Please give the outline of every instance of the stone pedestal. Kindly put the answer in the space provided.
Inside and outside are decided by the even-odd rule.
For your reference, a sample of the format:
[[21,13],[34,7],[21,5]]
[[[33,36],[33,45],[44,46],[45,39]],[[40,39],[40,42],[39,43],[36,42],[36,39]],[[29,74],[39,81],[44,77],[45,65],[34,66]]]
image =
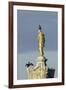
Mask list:
[[45,64],[45,58],[43,56],[39,56],[37,59],[37,63],[35,67],[32,68],[32,66],[28,67],[27,74],[28,72],[28,78],[31,79],[42,79],[47,77],[48,69],[48,68]]
[[[45,78],[47,77],[48,69],[47,65],[45,63],[45,57],[43,56],[39,56],[37,59],[37,63],[35,68],[37,68],[38,69],[40,73],[39,72],[40,79]],[[37,73],[38,73],[38,72],[37,71]]]

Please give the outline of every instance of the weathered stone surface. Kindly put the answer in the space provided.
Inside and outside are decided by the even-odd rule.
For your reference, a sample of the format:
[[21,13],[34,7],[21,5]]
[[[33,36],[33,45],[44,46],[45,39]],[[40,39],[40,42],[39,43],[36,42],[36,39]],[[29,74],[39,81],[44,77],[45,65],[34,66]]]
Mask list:
[[28,78],[29,79],[42,79],[47,77],[47,72],[48,74],[47,70],[48,72],[48,67],[44,65],[46,64],[43,62],[45,62],[45,58],[43,56],[39,56],[37,59],[37,63],[35,67],[30,66],[30,67],[27,68]]

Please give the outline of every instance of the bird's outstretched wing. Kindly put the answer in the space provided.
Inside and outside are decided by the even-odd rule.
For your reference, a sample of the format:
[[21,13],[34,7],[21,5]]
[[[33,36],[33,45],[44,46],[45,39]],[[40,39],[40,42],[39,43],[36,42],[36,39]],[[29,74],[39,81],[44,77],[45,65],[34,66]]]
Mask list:
[[28,62],[25,66],[30,67],[28,66],[33,66],[33,63]]

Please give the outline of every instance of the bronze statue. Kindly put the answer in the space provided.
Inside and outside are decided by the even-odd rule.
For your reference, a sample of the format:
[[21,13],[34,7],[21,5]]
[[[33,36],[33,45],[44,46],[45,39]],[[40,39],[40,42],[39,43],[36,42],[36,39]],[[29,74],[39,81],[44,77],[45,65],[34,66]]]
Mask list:
[[42,31],[41,25],[39,25],[38,34],[38,45],[40,56],[43,56],[44,54],[45,41],[45,36],[43,32]]

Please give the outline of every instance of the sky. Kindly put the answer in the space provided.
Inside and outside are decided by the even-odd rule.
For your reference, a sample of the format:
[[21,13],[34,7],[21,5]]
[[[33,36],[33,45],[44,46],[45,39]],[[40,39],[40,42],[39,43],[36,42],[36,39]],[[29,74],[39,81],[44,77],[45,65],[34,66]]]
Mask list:
[[47,64],[49,68],[51,68],[55,69],[55,77],[57,77],[58,73],[57,74],[58,70],[58,50],[57,52],[58,48],[58,25],[57,27],[58,23],[58,13],[54,11],[55,12],[47,11],[39,11],[23,10],[18,10],[17,13],[17,79],[27,79],[27,73],[26,69],[27,70],[25,66],[28,61],[32,62],[35,66],[37,62],[38,52],[38,37],[37,39],[38,31],[38,25],[40,24],[42,28],[42,30],[45,35],[45,57],[48,59]]
[[44,31],[46,41],[45,44],[46,51],[47,50],[57,50],[58,42],[57,44],[58,40],[57,42],[58,34],[58,25],[57,27],[58,21],[57,22],[58,18],[58,14],[57,12],[45,11],[38,11],[24,10],[18,10],[17,13],[17,22],[18,20],[17,25],[17,38],[18,36],[17,41],[17,48],[18,52],[17,50],[18,53],[22,53],[30,51],[36,51],[38,48],[38,44],[37,40],[38,42],[37,38],[38,30],[38,25],[40,24],[42,28],[43,33]]

